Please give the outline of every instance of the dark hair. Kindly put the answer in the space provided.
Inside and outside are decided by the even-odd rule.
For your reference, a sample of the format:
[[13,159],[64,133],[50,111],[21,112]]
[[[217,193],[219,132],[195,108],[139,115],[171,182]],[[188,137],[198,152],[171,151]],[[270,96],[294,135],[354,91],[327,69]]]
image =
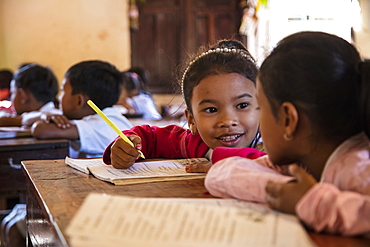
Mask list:
[[115,66],[107,62],[96,60],[89,61],[84,61],[76,64],[69,68],[64,77],[69,80],[72,88],[72,94],[78,94],[78,93],[86,95],[89,98],[101,109],[112,106],[118,101],[120,94],[122,86],[122,79],[120,73]]
[[149,72],[148,70],[141,67],[131,67],[130,69],[125,72],[129,72],[136,73],[139,77],[139,78],[141,90],[145,91],[147,90],[146,86],[148,85],[149,81]]
[[0,89],[8,89],[10,88],[10,84],[13,77],[13,72],[10,70],[6,69],[2,69],[1,71],[0,69]]
[[289,36],[280,41],[277,46],[262,64],[258,76],[259,80],[272,108],[273,113],[277,119],[277,109],[284,102],[292,102],[298,110],[306,113],[311,122],[314,135],[319,135],[341,141],[363,130],[367,130],[369,124],[361,122],[365,117],[362,112],[370,113],[369,107],[363,108],[364,101],[370,98],[361,96],[361,92],[368,94],[368,88],[370,68],[369,63],[363,63],[357,50],[349,43],[340,37],[322,32],[301,32]]
[[51,69],[37,64],[32,63],[22,67],[14,74],[15,87],[31,92],[38,101],[45,103],[53,101],[57,108],[58,104],[57,95],[59,90],[59,86],[58,81]]
[[139,75],[133,72],[127,72],[127,71],[121,73],[123,82],[123,87],[129,92],[135,90],[137,90],[138,93],[140,93],[144,92],[142,88],[140,80]]
[[185,102],[189,111],[192,112],[190,101],[192,97],[193,88],[198,85],[201,80],[208,76],[222,74],[237,73],[247,78],[255,83],[258,70],[258,68],[255,61],[246,48],[241,42],[234,40],[222,40],[212,46],[202,47],[201,46],[199,54],[193,58],[186,69],[181,80],[182,91]]

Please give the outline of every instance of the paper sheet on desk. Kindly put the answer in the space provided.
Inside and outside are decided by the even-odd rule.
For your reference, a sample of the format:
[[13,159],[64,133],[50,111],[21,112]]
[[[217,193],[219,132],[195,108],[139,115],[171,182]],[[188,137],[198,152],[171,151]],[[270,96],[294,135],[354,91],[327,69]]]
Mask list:
[[175,247],[180,246],[223,246],[227,247],[238,246],[271,246],[279,247],[314,246],[309,237],[295,216],[276,212],[262,205],[251,203],[225,199],[179,199],[135,198],[98,194],[90,194],[86,199],[67,228],[67,232],[73,247],[88,246],[132,246],[136,247],[147,246]]
[[65,163],[68,165],[83,172],[92,174],[97,178],[101,180],[113,183],[116,185],[122,185],[140,183],[186,179],[204,178],[206,173],[187,173],[185,170],[185,165],[194,162],[207,160],[203,158],[181,159],[173,160],[147,161],[135,163],[132,167],[126,169],[118,169],[114,168],[110,165],[105,165],[101,159],[72,159],[66,156]]
[[30,128],[18,127],[0,127],[0,139],[14,138],[21,137],[32,137],[31,131]]

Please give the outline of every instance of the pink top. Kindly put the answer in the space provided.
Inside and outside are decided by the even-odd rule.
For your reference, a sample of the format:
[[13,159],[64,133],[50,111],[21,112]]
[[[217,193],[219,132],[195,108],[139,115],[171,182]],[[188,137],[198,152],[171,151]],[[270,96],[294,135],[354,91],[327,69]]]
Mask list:
[[[307,192],[296,205],[296,213],[303,222],[318,232],[323,231],[347,235],[370,234],[370,141],[363,132],[344,141],[331,155],[327,161],[320,181]],[[237,198],[250,201],[265,202],[265,188],[268,181],[285,182],[292,180],[290,176],[282,175],[285,171],[284,167],[273,166],[267,155],[252,161],[248,159],[237,157],[226,158],[214,164],[209,171],[206,177],[205,184],[210,193],[215,196],[229,198]]]

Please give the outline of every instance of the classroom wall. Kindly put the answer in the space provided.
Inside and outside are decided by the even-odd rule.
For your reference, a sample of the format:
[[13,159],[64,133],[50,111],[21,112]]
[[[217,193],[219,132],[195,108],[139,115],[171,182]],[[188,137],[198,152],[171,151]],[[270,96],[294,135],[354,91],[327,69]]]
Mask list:
[[[72,65],[80,61],[90,59],[102,59],[115,64],[121,71],[130,67],[130,36],[128,14],[128,0],[0,0],[0,68],[11,68],[14,72],[21,63],[28,62],[34,62],[51,66],[61,83],[65,71]],[[360,1],[362,6],[364,27],[356,32],[356,45],[364,57],[370,58],[370,46],[368,41],[370,37],[370,4],[366,1]],[[182,103],[181,95],[153,95],[159,110],[163,105]]]
[[51,66],[61,83],[65,71],[72,65],[83,60],[96,59],[108,61],[116,65],[118,69],[123,70],[130,67],[130,38],[128,12],[128,0],[0,0],[0,68],[9,68],[15,71],[22,62],[34,62]]

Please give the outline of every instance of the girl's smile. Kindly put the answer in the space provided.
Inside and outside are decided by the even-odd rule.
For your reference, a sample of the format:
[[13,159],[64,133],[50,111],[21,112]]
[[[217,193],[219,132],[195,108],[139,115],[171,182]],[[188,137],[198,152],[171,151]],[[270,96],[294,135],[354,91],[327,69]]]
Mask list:
[[242,138],[244,134],[245,133],[241,134],[225,134],[221,136],[215,138],[219,140],[222,146],[236,146],[238,143]]
[[258,125],[259,111],[256,99],[256,88],[253,82],[243,76],[236,73],[211,75],[201,80],[198,85],[194,87],[191,102],[192,113],[187,112],[188,122],[190,126],[194,126],[206,144],[213,149],[219,146],[238,147],[240,148],[249,146],[253,140],[258,130]]

